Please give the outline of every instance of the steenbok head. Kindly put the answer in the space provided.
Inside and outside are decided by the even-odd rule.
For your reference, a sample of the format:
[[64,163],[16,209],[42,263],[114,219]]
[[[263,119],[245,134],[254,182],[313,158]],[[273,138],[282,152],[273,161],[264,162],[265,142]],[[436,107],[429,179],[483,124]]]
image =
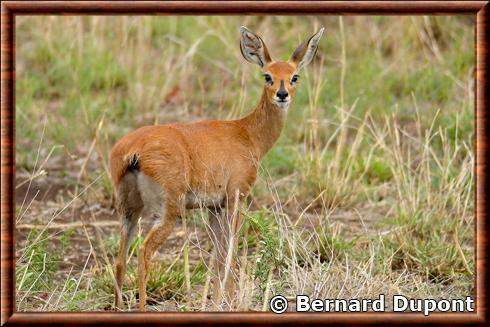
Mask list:
[[241,37],[240,42],[240,46],[243,57],[249,62],[257,64],[264,71],[265,85],[265,92],[267,99],[281,109],[287,109],[294,95],[299,76],[299,71],[311,61],[316,53],[324,28],[322,28],[305,42],[298,46],[288,61],[274,61],[271,57],[267,48],[262,38],[247,28],[242,26],[240,30]]

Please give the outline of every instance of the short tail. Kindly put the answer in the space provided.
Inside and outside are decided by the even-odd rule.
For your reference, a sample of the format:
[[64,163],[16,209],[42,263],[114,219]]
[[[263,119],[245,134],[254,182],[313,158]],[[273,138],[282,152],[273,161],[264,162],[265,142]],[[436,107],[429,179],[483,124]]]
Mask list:
[[132,172],[139,171],[139,155],[135,153],[135,154],[130,155],[128,160],[129,162],[128,167],[127,165],[127,170]]
[[138,153],[129,153],[119,152],[116,146],[113,150],[110,155],[110,163],[111,177],[113,181],[115,187],[117,187],[124,176],[127,172],[138,172],[140,168],[139,155]]

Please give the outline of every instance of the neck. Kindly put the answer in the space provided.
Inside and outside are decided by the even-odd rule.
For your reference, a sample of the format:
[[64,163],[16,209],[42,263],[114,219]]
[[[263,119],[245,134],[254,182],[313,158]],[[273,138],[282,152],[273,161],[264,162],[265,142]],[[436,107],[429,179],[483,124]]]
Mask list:
[[247,131],[255,147],[260,160],[272,147],[279,137],[285,123],[287,108],[280,108],[268,99],[264,89],[260,102],[254,111],[240,120]]

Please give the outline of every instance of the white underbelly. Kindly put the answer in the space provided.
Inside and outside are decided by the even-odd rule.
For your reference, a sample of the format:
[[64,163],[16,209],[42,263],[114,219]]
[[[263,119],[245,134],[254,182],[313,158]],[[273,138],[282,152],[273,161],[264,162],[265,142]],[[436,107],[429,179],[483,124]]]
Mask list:
[[194,192],[188,192],[185,197],[185,202],[186,208],[194,208],[218,206],[222,204],[224,198],[223,194],[216,193]]

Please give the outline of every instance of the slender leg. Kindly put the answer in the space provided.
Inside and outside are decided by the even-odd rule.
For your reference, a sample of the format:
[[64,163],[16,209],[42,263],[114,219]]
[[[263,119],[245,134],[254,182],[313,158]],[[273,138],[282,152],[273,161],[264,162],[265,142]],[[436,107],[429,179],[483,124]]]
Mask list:
[[212,300],[219,309],[223,300],[222,295],[222,287],[221,283],[223,279],[224,271],[224,265],[226,249],[225,238],[224,236],[226,228],[226,223],[224,218],[223,220],[223,213],[220,211],[214,211],[210,217],[211,233],[210,237],[213,243],[215,260],[214,259],[213,284],[213,293]]
[[118,257],[116,263],[115,305],[116,309],[122,309],[123,304],[122,293],[122,287],[126,271],[127,259],[127,255],[131,244],[136,234],[136,227],[143,205],[140,194],[136,186],[137,182],[137,176],[132,173],[127,173],[121,181],[117,190],[116,202],[116,206],[121,217],[120,242]]
[[230,198],[227,207],[226,212],[214,216],[211,224],[212,234],[212,238],[215,248],[215,263],[213,287],[213,303],[220,309],[229,308],[233,308],[235,288],[236,270],[236,255],[238,243],[238,235],[241,224],[238,210],[239,206],[238,198]]
[[175,224],[176,219],[179,214],[178,207],[174,205],[172,205],[167,201],[164,207],[165,207],[162,222],[152,227],[146,236],[140,249],[138,261],[139,287],[139,307],[140,311],[145,311],[146,297],[146,287],[148,267],[151,258],[154,253],[167,238],[171,232]]
[[132,217],[130,218],[123,218],[120,235],[120,243],[117,261],[116,262],[116,276],[115,299],[115,309],[123,309],[122,288],[126,271],[127,263],[127,257],[129,250],[130,246],[136,235],[137,217]]

